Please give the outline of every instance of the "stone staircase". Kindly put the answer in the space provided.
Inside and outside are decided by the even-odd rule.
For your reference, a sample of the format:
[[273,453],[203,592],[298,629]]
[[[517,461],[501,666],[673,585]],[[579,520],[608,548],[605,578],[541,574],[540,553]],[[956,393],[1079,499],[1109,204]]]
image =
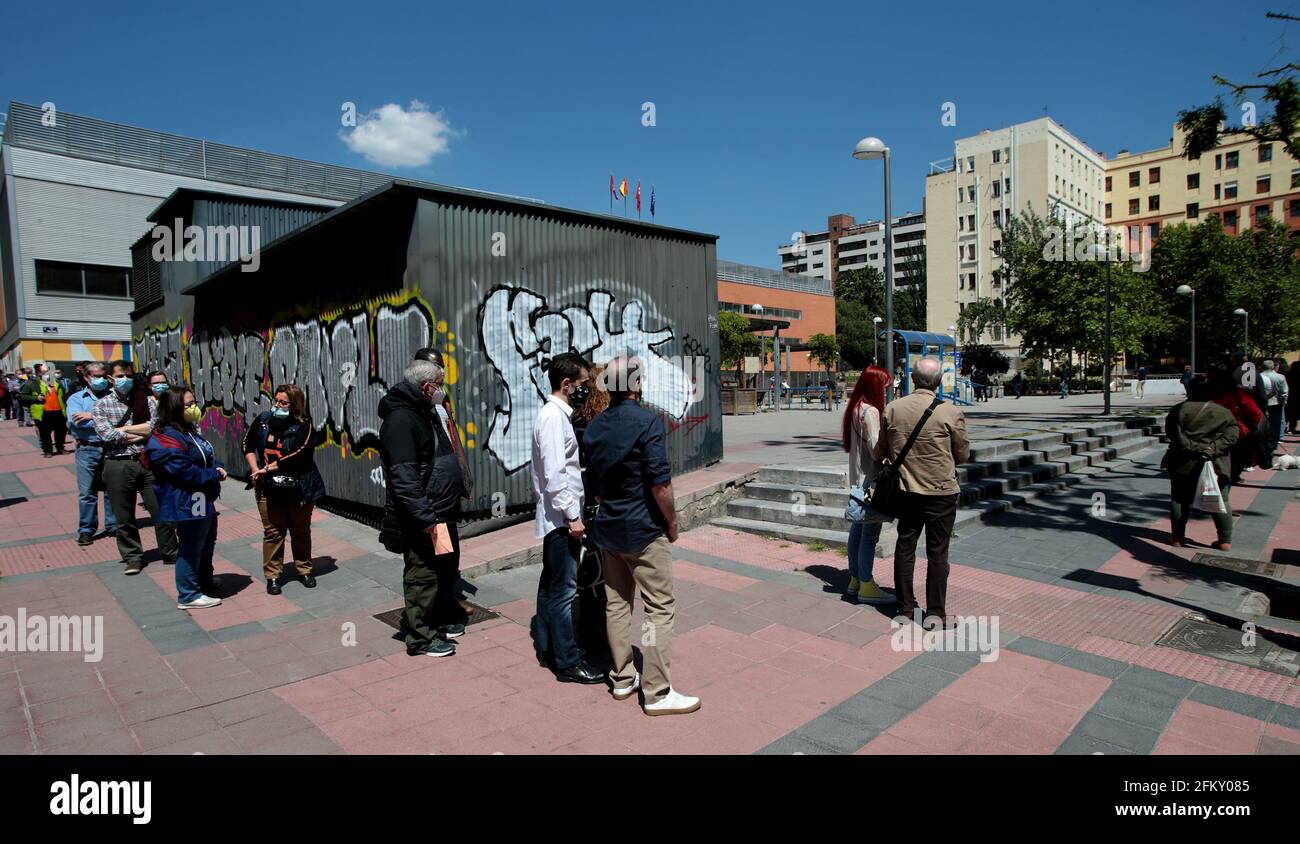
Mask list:
[[[1157,446],[1163,440],[1160,417],[1133,417],[1126,419],[972,442],[970,461],[957,467],[962,490],[954,534],[995,514],[1072,485],[1084,477],[1100,474],[1128,463],[1127,456]],[[716,526],[808,544],[819,543],[828,547],[846,548],[849,528],[843,517],[848,497],[846,465],[831,466],[777,465],[764,467],[726,507],[725,514],[710,521]],[[896,539],[895,525],[886,523],[877,548],[877,556],[891,556]]]

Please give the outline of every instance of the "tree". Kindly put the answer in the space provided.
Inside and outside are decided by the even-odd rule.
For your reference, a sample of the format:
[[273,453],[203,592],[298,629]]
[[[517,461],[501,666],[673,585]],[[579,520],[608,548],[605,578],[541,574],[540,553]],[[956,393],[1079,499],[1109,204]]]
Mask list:
[[1000,298],[982,297],[976,301],[967,304],[958,318],[957,323],[959,334],[970,337],[977,342],[989,329],[997,326],[1006,329],[1006,308]]
[[875,314],[884,317],[884,279],[880,271],[869,265],[840,273],[835,284],[835,299],[856,302],[865,306]]
[[734,366],[736,370],[737,382],[743,386],[742,367],[744,357],[756,354],[760,349],[759,339],[750,331],[748,318],[738,313],[729,311],[720,311],[718,316],[720,351],[723,366]]
[[969,375],[974,366],[989,374],[1003,374],[1009,371],[1010,361],[1007,356],[987,344],[967,343],[962,348],[962,362],[961,375]]
[[[1258,82],[1251,84],[1236,84],[1216,74],[1211,77],[1216,84],[1230,90],[1237,104],[1249,107],[1241,129],[1223,131],[1226,115],[1221,96],[1212,103],[1180,112],[1178,125],[1185,133],[1184,154],[1194,159],[1215,148],[1223,134],[1243,133],[1262,142],[1281,142],[1293,158],[1300,159],[1300,86],[1295,77],[1300,65],[1292,62],[1275,68],[1265,70],[1256,75]],[[1263,92],[1257,97],[1272,106],[1272,115],[1261,122],[1254,116],[1254,103],[1248,100],[1254,91]],[[1292,15],[1270,12],[1265,15],[1272,20],[1300,21]]]
[[864,304],[836,297],[836,337],[839,342],[841,357],[848,366],[855,368],[864,368],[872,361],[875,325],[872,321],[873,315]]
[[[837,337],[821,333],[811,335],[807,342],[811,357],[825,369],[827,374],[827,380],[831,385],[831,389],[834,390],[834,380],[832,376],[832,371],[840,356],[840,347]],[[827,410],[831,409],[833,403],[827,400]]]
[[904,250],[904,259],[900,276],[895,279],[896,283],[894,298],[894,327],[905,330],[925,331],[927,327],[927,266],[925,248],[921,245]]

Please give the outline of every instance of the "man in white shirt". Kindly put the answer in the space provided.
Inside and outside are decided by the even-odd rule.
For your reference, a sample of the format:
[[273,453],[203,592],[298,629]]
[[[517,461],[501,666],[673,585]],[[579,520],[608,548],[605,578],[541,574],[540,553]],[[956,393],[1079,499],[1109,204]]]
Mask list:
[[1260,408],[1269,417],[1271,452],[1277,449],[1285,429],[1285,411],[1289,396],[1289,388],[1286,378],[1275,370],[1275,360],[1266,358],[1260,364],[1259,381],[1262,389],[1256,392],[1262,392],[1263,403]]
[[539,581],[536,613],[533,632],[540,663],[553,665],[558,681],[595,684],[604,682],[604,674],[592,669],[583,659],[576,642],[573,609],[576,596],[577,565],[586,528],[581,518],[584,494],[577,440],[570,417],[575,406],[581,405],[589,396],[590,364],[578,354],[562,353],[551,360],[547,370],[552,391],[533,424],[531,471],[536,504],[535,537],[544,539],[542,572]]

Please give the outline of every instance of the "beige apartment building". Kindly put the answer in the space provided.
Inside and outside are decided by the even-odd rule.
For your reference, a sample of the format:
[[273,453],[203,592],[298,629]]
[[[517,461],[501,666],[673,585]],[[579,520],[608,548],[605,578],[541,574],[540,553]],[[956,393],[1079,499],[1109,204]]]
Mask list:
[[[926,180],[927,328],[933,332],[948,333],[966,307],[983,298],[1005,300],[1006,291],[996,273],[1001,267],[1002,228],[1005,222],[1030,207],[1042,217],[1054,213],[1069,226],[1099,222],[1103,216],[1105,159],[1054,121],[1047,117],[955,140],[953,159],[934,163]],[[959,336],[957,340],[989,343],[1014,360],[1019,357],[1020,338],[993,327],[980,336]]]
[[1105,164],[1104,218],[1108,225],[1140,229],[1150,244],[1164,227],[1183,222],[1194,225],[1209,216],[1219,217],[1226,231],[1235,235],[1268,217],[1281,221],[1293,230],[1300,228],[1300,162],[1290,156],[1280,142],[1262,143],[1241,132],[1226,134],[1218,147],[1193,161],[1183,156],[1184,134],[1175,123],[1169,145],[1141,153],[1120,152]]

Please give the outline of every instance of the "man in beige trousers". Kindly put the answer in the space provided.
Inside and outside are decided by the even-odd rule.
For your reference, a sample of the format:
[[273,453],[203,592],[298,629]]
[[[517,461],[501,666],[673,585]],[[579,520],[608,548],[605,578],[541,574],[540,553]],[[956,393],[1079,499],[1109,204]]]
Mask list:
[[880,437],[873,455],[875,460],[894,462],[929,407],[934,406],[900,468],[901,514],[898,518],[894,568],[895,590],[901,615],[911,617],[918,611],[913,584],[916,546],[923,528],[926,535],[927,559],[925,623],[947,625],[946,590],[949,568],[948,555],[960,491],[955,468],[969,459],[969,446],[963,411],[935,396],[942,377],[942,365],[936,357],[919,358],[912,372],[913,391],[886,406]]

